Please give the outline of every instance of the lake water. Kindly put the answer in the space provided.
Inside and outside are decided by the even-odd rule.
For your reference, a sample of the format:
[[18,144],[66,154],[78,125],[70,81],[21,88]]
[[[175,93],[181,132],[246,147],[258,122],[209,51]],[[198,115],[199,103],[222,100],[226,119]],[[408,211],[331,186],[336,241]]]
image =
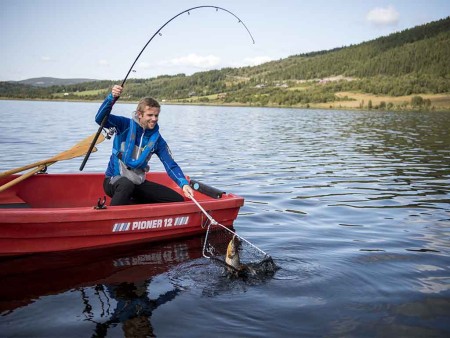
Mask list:
[[[201,256],[202,236],[154,245],[79,253],[44,255],[1,260],[0,336],[80,337],[103,336],[111,337],[155,335],[163,337],[450,337],[450,113],[365,112],[262,108],[187,106],[164,105],[160,117],[161,132],[186,175],[246,198],[235,224],[235,231],[271,255],[280,268],[273,276],[257,283],[227,279],[215,265]],[[100,103],[34,102],[0,101],[1,171],[51,157],[67,149],[98,129],[93,120]],[[105,141],[91,157],[84,171],[104,172],[112,142]],[[49,172],[77,172],[83,159],[79,158],[50,166]],[[128,115],[136,105],[116,103],[114,113]],[[156,158],[152,158],[152,170],[164,170]]]

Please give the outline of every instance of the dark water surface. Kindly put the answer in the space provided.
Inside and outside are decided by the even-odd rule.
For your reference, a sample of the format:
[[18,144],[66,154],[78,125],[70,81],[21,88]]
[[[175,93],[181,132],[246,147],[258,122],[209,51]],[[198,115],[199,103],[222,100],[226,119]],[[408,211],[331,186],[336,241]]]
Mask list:
[[[184,173],[191,177],[244,197],[246,202],[233,226],[238,233],[270,254],[281,268],[274,276],[254,283],[227,279],[216,266],[201,256],[202,237],[109,250],[31,256],[0,261],[0,336],[45,337],[138,336],[151,333],[161,337],[450,337],[450,113],[396,113],[218,107],[164,106],[159,120],[163,133]],[[48,158],[67,149],[97,129],[93,119],[99,103],[72,103],[0,101],[0,171]],[[89,161],[84,171],[104,172],[111,145],[109,141],[103,143]],[[79,171],[80,158],[58,163],[49,168],[50,172]],[[127,115],[136,105],[117,103],[114,111]],[[153,158],[153,170],[163,170],[158,160]]]

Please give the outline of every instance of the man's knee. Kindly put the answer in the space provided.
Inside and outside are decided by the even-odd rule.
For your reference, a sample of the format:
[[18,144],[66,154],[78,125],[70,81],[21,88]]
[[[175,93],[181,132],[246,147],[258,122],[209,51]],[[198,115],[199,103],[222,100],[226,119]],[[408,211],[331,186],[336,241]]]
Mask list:
[[119,192],[117,191],[124,192],[133,192],[133,191],[135,187],[134,183],[129,180],[129,179],[125,177],[121,177],[113,184],[114,188],[114,193]]
[[117,181],[113,183],[113,193],[110,206],[121,205],[127,205],[131,203],[131,197],[134,191],[135,187],[134,183],[124,177],[120,177]]

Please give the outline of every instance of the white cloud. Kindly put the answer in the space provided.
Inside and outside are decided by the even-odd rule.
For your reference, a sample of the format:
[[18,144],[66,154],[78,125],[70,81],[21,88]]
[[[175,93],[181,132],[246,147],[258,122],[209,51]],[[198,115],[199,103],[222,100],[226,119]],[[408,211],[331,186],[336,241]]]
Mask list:
[[145,69],[149,69],[150,68],[150,64],[147,62],[140,62],[139,64],[139,68]]
[[270,57],[266,56],[256,56],[258,57],[249,58],[245,58],[243,61],[244,65],[247,66],[253,66],[260,65],[260,64],[268,62],[272,60]]
[[172,59],[161,63],[164,65],[179,66],[189,66],[203,69],[207,69],[219,65],[222,60],[218,57],[213,55],[201,56],[194,53],[177,58]]
[[391,5],[387,6],[389,7],[383,8],[379,7],[375,8],[368,12],[366,18],[369,22],[373,24],[382,26],[395,25],[398,23],[399,18],[399,14],[395,8]]
[[98,64],[101,66],[108,66],[110,65],[108,61],[104,59],[102,59],[98,61]]
[[47,56],[42,56],[41,59],[41,61],[45,62],[49,62],[53,61],[52,58],[51,58]]

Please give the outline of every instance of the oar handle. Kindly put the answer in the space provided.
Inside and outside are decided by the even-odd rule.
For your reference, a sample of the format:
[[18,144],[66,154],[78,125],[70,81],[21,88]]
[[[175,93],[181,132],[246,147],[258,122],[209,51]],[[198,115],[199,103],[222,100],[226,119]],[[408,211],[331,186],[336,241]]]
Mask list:
[[[94,134],[86,138],[75,145],[71,148],[48,159],[39,161],[19,168],[11,169],[7,171],[0,173],[0,178],[6,177],[11,175],[17,173],[30,169],[43,165],[49,165],[59,161],[66,160],[81,156],[86,154],[86,150],[88,146],[88,144],[94,136]],[[99,141],[99,135],[95,143],[101,143],[104,139],[103,134],[99,134],[103,137]],[[91,151],[92,152],[96,151],[96,148],[92,148]]]
[[34,168],[38,166],[44,165],[50,162],[46,161],[40,161],[22,167],[13,169],[0,173],[0,178],[6,177],[23,171]]
[[[0,187],[0,192],[2,192],[7,189],[16,184],[26,179],[31,176],[40,171],[46,167],[45,165],[41,165],[34,169],[33,169],[26,173],[16,178],[1,186]],[[52,163],[50,163],[46,166],[53,164],[54,162]]]

